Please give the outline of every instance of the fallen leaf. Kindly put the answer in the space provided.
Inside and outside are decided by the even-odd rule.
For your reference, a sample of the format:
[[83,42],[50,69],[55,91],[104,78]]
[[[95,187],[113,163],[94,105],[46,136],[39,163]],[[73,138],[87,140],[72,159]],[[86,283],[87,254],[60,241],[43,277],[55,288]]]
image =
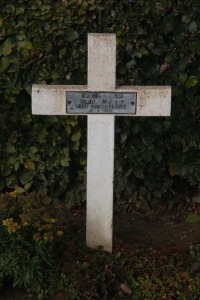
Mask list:
[[188,272],[184,271],[182,272],[180,273],[182,274],[180,274],[183,279],[188,280],[190,279],[190,276]]
[[165,72],[165,71],[169,66],[169,64],[165,63],[161,65],[160,68],[160,75]]
[[125,284],[120,284],[120,287],[122,291],[126,294],[131,295],[131,289]]

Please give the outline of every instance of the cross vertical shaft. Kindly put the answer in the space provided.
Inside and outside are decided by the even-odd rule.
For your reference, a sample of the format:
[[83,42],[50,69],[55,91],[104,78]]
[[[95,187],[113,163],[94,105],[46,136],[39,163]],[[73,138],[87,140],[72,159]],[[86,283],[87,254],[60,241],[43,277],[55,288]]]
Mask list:
[[[87,176],[87,205],[86,242],[89,247],[94,247],[102,245],[104,249],[110,252],[112,251],[113,205],[113,188],[114,166],[114,131],[115,115],[97,115],[88,115],[88,125]],[[88,34],[88,90],[93,91],[111,91],[115,90],[116,82],[116,38],[114,34]]]

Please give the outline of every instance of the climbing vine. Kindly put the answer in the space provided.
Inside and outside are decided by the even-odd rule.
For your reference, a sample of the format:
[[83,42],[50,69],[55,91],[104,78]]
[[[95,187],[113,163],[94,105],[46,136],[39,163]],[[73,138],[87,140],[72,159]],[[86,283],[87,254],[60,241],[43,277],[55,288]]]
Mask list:
[[1,103],[0,134],[0,190],[23,192],[40,189],[56,197],[62,197],[70,205],[76,201],[84,200],[86,155],[86,118],[68,117],[50,117],[32,116],[31,111],[31,87],[33,83],[52,84],[86,84],[87,56],[87,32],[109,32],[117,34],[117,85],[171,85],[173,93],[172,104],[172,116],[166,119],[152,118],[117,118],[116,125],[115,168],[115,192],[118,196],[125,195],[134,201],[142,200],[149,201],[163,197],[171,192],[175,193],[175,183],[178,178],[193,186],[198,186],[200,178],[200,153],[199,149],[200,131],[200,95],[199,91],[200,67],[199,59],[200,51],[200,37],[199,4],[197,0],[191,4],[187,1],[148,1],[140,0],[120,1],[110,0],[105,2],[101,0],[94,1],[68,0],[59,1],[47,0],[21,0],[17,2],[10,0],[0,4],[0,99]]

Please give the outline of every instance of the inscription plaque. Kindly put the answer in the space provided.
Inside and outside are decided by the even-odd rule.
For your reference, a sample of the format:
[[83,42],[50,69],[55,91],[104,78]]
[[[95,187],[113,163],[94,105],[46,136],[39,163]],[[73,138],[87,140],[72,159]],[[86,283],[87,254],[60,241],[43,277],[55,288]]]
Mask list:
[[67,92],[66,99],[67,103],[66,107],[67,113],[74,114],[136,114],[137,93],[135,92],[77,92]]

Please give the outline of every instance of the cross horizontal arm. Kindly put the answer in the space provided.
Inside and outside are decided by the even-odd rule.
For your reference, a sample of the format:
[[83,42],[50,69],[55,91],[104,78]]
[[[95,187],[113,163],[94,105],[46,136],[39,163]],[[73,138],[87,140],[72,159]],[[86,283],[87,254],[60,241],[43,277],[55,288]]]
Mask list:
[[[136,93],[136,97],[137,101],[136,106],[136,112],[134,115],[127,113],[126,116],[170,116],[171,110],[171,87],[167,86],[121,86],[113,90],[113,89],[109,92],[120,93]],[[88,89],[88,86],[80,85],[62,85],[58,86],[54,85],[33,85],[32,90],[32,113],[38,115],[71,115],[71,113],[67,113],[67,92],[95,92],[95,90]],[[114,114],[117,116],[124,116],[124,114]]]

